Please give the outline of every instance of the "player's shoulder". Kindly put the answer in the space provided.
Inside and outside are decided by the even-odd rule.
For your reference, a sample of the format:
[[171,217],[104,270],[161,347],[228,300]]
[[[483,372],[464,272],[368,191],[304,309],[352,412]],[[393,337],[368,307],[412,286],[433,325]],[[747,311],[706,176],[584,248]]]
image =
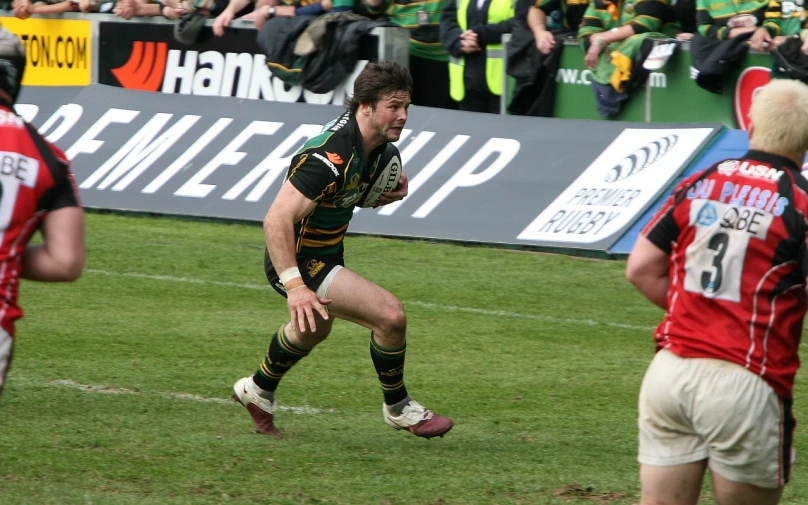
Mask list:
[[307,141],[300,150],[300,153],[306,152],[310,153],[315,152],[322,154],[326,152],[330,152],[350,158],[352,152],[355,146],[356,141],[352,126],[353,119],[347,113],[326,124],[321,132]]
[[69,168],[71,164],[70,161],[64,152],[58,147],[56,145],[45,139],[47,145],[56,158],[61,164],[67,168]]

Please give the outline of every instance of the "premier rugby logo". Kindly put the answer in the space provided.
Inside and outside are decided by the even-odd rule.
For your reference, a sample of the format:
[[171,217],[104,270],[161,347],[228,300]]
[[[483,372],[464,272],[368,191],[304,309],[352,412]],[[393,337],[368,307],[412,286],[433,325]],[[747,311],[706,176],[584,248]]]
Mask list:
[[159,91],[162,84],[166,66],[168,51],[168,44],[164,42],[135,41],[129,59],[123,66],[110,71],[123,88],[147,91]]
[[678,135],[672,134],[658,139],[634,151],[629,155],[624,158],[607,172],[604,178],[605,182],[611,183],[625,179],[644,170],[658,161],[675,146],[678,140]]

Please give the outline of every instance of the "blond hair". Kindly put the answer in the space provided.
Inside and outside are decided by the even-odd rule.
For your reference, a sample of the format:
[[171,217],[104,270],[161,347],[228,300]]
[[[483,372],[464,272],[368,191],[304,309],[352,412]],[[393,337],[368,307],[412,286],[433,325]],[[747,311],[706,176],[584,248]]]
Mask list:
[[775,79],[757,91],[753,98],[749,115],[753,128],[750,138],[750,146],[755,149],[781,154],[803,156],[808,149],[808,86],[800,81],[784,79]]

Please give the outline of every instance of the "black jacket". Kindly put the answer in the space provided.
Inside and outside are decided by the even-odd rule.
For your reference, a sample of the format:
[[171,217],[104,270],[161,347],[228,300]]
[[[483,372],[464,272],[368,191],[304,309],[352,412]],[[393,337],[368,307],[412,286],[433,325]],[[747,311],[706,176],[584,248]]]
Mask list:
[[462,32],[457,19],[457,0],[448,0],[443,12],[440,25],[440,42],[452,57],[458,58],[465,57],[465,70],[464,77],[466,90],[488,91],[486,76],[486,44],[500,44],[502,40],[502,35],[511,31],[513,18],[494,24],[488,24],[487,19],[490,0],[485,0],[482,10],[477,10],[477,0],[469,0],[467,12],[467,28],[476,32],[481,50],[467,55],[461,52],[460,36]]
[[789,38],[783,43],[778,46],[774,53],[775,70],[791,79],[796,79],[808,84],[808,56],[803,53],[801,49],[802,43],[800,37],[795,35]]
[[517,80],[509,106],[509,113],[513,115],[519,115],[553,117],[556,86],[556,77],[559,67],[561,52],[563,51],[565,34],[556,35],[556,46],[550,54],[544,55],[537,49],[534,36],[524,18],[518,16],[514,21],[510,41],[507,47],[507,62],[506,73]]
[[[258,45],[265,52],[267,64],[273,74],[288,84],[299,84],[304,88],[315,93],[326,93],[333,90],[348,77],[353,70],[359,58],[360,43],[363,37],[376,27],[385,26],[397,26],[385,21],[359,20],[334,13],[321,16],[278,17],[270,19],[258,34],[257,39]],[[314,20],[319,18],[326,23],[325,32],[317,50],[306,56],[298,56],[293,53],[298,38]]]
[[692,67],[697,71],[696,82],[700,87],[717,94],[722,94],[725,75],[739,67],[741,61],[748,51],[747,42],[753,33],[743,34],[723,41],[712,37],[704,37],[697,32],[693,37],[690,48]]

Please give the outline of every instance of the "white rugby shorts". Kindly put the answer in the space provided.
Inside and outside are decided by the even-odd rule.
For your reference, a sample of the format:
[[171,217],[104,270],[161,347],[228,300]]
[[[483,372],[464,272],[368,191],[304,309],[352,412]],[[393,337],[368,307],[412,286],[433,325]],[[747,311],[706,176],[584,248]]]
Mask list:
[[13,346],[14,340],[5,330],[0,327],[0,391],[1,393],[5,382],[5,378],[8,371],[13,350]]
[[791,410],[791,401],[778,396],[764,380],[741,366],[724,360],[697,358],[682,358],[667,350],[661,350],[656,354],[645,375],[639,397],[639,462],[644,465],[659,466],[675,466],[707,459],[710,470],[730,480],[766,488],[777,488],[788,482],[793,458],[792,440],[795,423]]

